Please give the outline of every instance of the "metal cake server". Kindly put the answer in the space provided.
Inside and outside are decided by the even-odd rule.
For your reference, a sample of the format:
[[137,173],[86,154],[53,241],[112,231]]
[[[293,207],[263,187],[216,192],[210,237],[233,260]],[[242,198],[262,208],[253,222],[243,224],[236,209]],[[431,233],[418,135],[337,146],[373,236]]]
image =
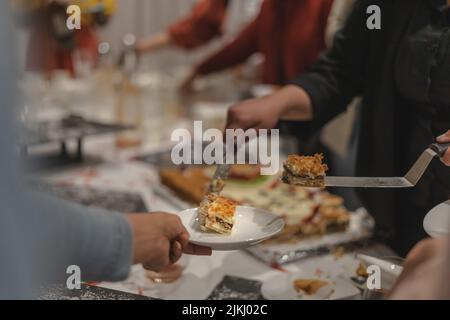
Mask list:
[[444,144],[436,144],[431,145],[428,149],[426,149],[408,172],[405,177],[337,177],[329,176],[325,177],[325,187],[341,187],[364,188],[410,188],[415,186],[419,181],[435,156],[442,158],[450,147],[450,143]]
[[224,144],[223,149],[223,163],[221,164],[217,164],[216,169],[209,186],[208,189],[208,193],[217,193],[219,194],[222,190],[224,186],[224,182],[223,181],[227,179],[231,168],[231,164],[227,164],[227,149],[226,144]]

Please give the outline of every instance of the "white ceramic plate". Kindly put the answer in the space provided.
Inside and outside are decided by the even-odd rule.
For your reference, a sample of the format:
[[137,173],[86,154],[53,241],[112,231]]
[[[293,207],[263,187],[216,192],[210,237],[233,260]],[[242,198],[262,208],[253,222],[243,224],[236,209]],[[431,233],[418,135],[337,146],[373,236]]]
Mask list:
[[[301,272],[295,273],[289,273],[281,273],[265,281],[262,286],[261,291],[264,298],[268,300],[340,300],[353,299],[360,296],[360,291],[348,281],[338,278],[332,280],[328,279],[321,279]],[[296,279],[316,279],[329,282],[327,286],[322,287],[315,295],[307,295],[305,294],[299,295],[294,288],[293,284]]]
[[430,211],[425,218],[423,223],[425,231],[432,237],[438,237],[445,236],[450,234],[450,200],[437,206]]
[[213,250],[224,251],[240,250],[257,244],[274,236],[283,230],[284,226],[284,220],[272,213],[259,209],[248,207],[238,206],[236,210],[236,221],[231,235],[223,235],[215,233],[209,233],[201,231],[197,213],[197,208],[186,210],[178,214],[190,235],[190,242],[195,244],[212,248]]

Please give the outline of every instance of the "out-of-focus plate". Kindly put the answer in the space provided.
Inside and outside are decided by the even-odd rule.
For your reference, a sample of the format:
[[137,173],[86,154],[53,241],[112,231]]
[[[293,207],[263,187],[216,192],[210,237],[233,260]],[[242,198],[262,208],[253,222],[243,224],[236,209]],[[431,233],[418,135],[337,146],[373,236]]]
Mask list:
[[423,223],[425,231],[432,237],[439,237],[448,235],[450,232],[450,200],[437,206],[430,211],[425,218]]
[[183,211],[178,214],[190,235],[190,242],[195,244],[212,248],[213,250],[224,251],[241,250],[253,246],[278,234],[284,227],[284,220],[274,214],[260,209],[248,207],[238,206],[236,210],[236,221],[231,235],[223,235],[215,233],[204,232],[200,229],[200,225],[198,217],[198,208]]
[[[301,272],[296,273],[281,273],[265,281],[262,286],[261,291],[264,298],[268,300],[341,300],[354,299],[360,295],[360,291],[349,282],[340,278],[332,279],[323,279]],[[298,279],[315,279],[329,282],[328,284],[320,289],[314,295],[299,294],[294,288],[294,281]]]

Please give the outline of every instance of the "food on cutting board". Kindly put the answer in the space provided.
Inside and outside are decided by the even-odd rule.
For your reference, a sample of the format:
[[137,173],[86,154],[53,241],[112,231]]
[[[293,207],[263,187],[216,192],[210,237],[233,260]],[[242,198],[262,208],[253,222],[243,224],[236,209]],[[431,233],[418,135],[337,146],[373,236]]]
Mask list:
[[313,156],[308,156],[290,155],[284,163],[284,171],[282,177],[283,182],[293,185],[315,188],[321,188],[325,186],[325,177],[329,167],[323,163],[323,154],[316,154]]
[[236,206],[235,202],[231,200],[221,196],[215,193],[209,193],[201,203],[199,209],[199,213],[200,219],[201,229],[206,232],[211,231],[226,235],[231,234],[235,221]]
[[194,167],[183,170],[178,168],[161,169],[159,173],[161,183],[169,188],[176,193],[176,195],[185,201],[197,204],[201,202],[205,194],[205,192],[210,182],[210,177],[206,173],[204,168],[200,167]]
[[[197,204],[201,202],[206,193],[211,180],[211,167],[190,167],[185,169],[177,168],[173,168],[161,169],[159,172],[160,179],[162,184],[168,187],[178,195],[182,199],[190,203]],[[233,165],[230,170],[229,179],[232,179],[234,184],[242,182],[243,184],[252,182],[260,178],[260,165]],[[217,180],[218,183],[224,183],[223,181]],[[216,189],[222,189],[222,187],[216,187]]]

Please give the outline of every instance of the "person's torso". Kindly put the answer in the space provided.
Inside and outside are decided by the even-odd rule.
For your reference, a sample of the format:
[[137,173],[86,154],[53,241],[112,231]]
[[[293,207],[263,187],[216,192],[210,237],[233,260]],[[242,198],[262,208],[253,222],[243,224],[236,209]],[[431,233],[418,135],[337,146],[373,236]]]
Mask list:
[[[436,137],[450,128],[450,123],[445,93],[440,95],[440,89],[448,79],[445,70],[450,70],[450,66],[444,54],[439,58],[439,73],[444,76],[443,82],[437,74],[428,74],[424,80],[421,70],[427,70],[426,50],[433,50],[433,35],[426,36],[424,42],[426,46],[421,48],[416,44],[424,34],[416,33],[434,22],[432,0],[401,0],[385,1],[365,1],[365,3],[380,5],[382,14],[382,30],[366,30],[366,43],[360,44],[366,49],[363,72],[365,79],[360,121],[361,125],[356,175],[361,176],[403,176],[428,146],[435,141]],[[446,200],[450,195],[450,171],[436,158],[415,188],[398,190],[357,190],[368,210],[377,217],[377,223],[390,230],[403,230],[407,228],[412,235],[420,236],[423,232],[421,221],[428,210],[438,203]],[[447,53],[450,48],[442,41],[442,52]],[[405,42],[413,46],[405,49]],[[437,105],[438,100],[445,103]]]

